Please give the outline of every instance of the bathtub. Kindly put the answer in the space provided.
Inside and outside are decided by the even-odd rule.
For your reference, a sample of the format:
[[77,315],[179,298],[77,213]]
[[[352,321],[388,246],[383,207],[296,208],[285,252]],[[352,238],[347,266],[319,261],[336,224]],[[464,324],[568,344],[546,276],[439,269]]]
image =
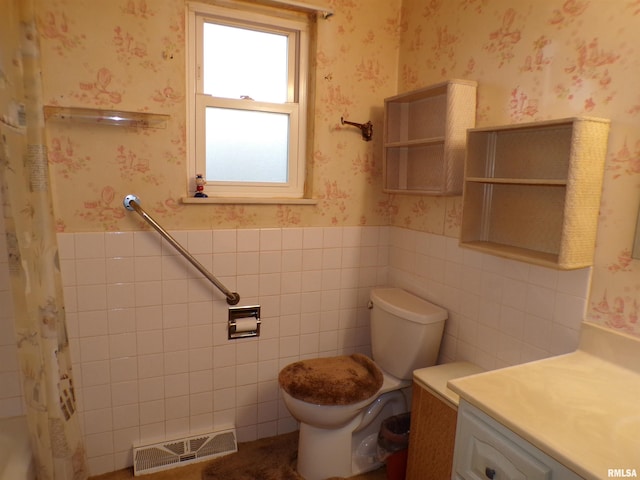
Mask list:
[[35,480],[35,468],[32,457],[31,449],[28,438],[28,434],[26,418],[24,416],[0,419],[0,480]]

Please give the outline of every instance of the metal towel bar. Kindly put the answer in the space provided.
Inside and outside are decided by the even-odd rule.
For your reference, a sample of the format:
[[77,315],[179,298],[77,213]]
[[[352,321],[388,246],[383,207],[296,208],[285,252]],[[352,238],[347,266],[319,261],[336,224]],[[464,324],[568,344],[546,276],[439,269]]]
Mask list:
[[158,232],[181,254],[214,285],[226,296],[226,300],[229,305],[235,305],[239,303],[240,297],[237,292],[232,292],[228,289],[210,272],[199,262],[179,243],[150,216],[145,211],[140,205],[140,201],[138,197],[130,194],[124,197],[123,203],[126,209],[137,213]]

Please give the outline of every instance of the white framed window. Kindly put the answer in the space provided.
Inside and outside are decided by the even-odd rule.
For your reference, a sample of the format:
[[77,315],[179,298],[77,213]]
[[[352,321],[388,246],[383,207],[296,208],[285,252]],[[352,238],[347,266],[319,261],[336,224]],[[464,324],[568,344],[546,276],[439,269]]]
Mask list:
[[196,175],[202,174],[206,181],[204,192],[210,197],[302,198],[304,194],[309,60],[309,20],[307,16],[276,16],[261,10],[250,11],[245,8],[188,3],[187,42],[188,117],[189,185],[193,186]]

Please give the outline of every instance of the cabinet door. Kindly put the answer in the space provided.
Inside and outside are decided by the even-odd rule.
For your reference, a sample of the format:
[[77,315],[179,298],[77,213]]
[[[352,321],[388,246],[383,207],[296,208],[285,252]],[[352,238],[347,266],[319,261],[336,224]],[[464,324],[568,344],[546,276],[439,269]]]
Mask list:
[[451,475],[455,439],[456,417],[456,411],[443,401],[415,383],[414,382],[407,471],[406,480],[438,480],[449,479]]

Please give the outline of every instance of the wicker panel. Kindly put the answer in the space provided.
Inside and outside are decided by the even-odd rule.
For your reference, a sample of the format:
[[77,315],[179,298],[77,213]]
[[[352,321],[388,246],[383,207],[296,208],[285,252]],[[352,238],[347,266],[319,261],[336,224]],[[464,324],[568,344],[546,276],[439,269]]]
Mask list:
[[464,163],[467,140],[467,130],[475,125],[476,101],[476,89],[463,84],[451,83],[448,89],[448,98],[445,133],[445,147],[443,191],[452,194],[461,194],[463,189]]
[[413,392],[409,447],[406,480],[441,480],[451,478],[456,428],[457,412],[445,402],[414,383]]
[[604,162],[606,157],[609,123],[597,122],[584,120],[576,122],[573,133],[571,149],[570,169],[567,184],[567,197],[565,203],[565,219],[563,227],[559,263],[565,268],[576,268],[591,264],[595,247],[598,218],[602,188]]

